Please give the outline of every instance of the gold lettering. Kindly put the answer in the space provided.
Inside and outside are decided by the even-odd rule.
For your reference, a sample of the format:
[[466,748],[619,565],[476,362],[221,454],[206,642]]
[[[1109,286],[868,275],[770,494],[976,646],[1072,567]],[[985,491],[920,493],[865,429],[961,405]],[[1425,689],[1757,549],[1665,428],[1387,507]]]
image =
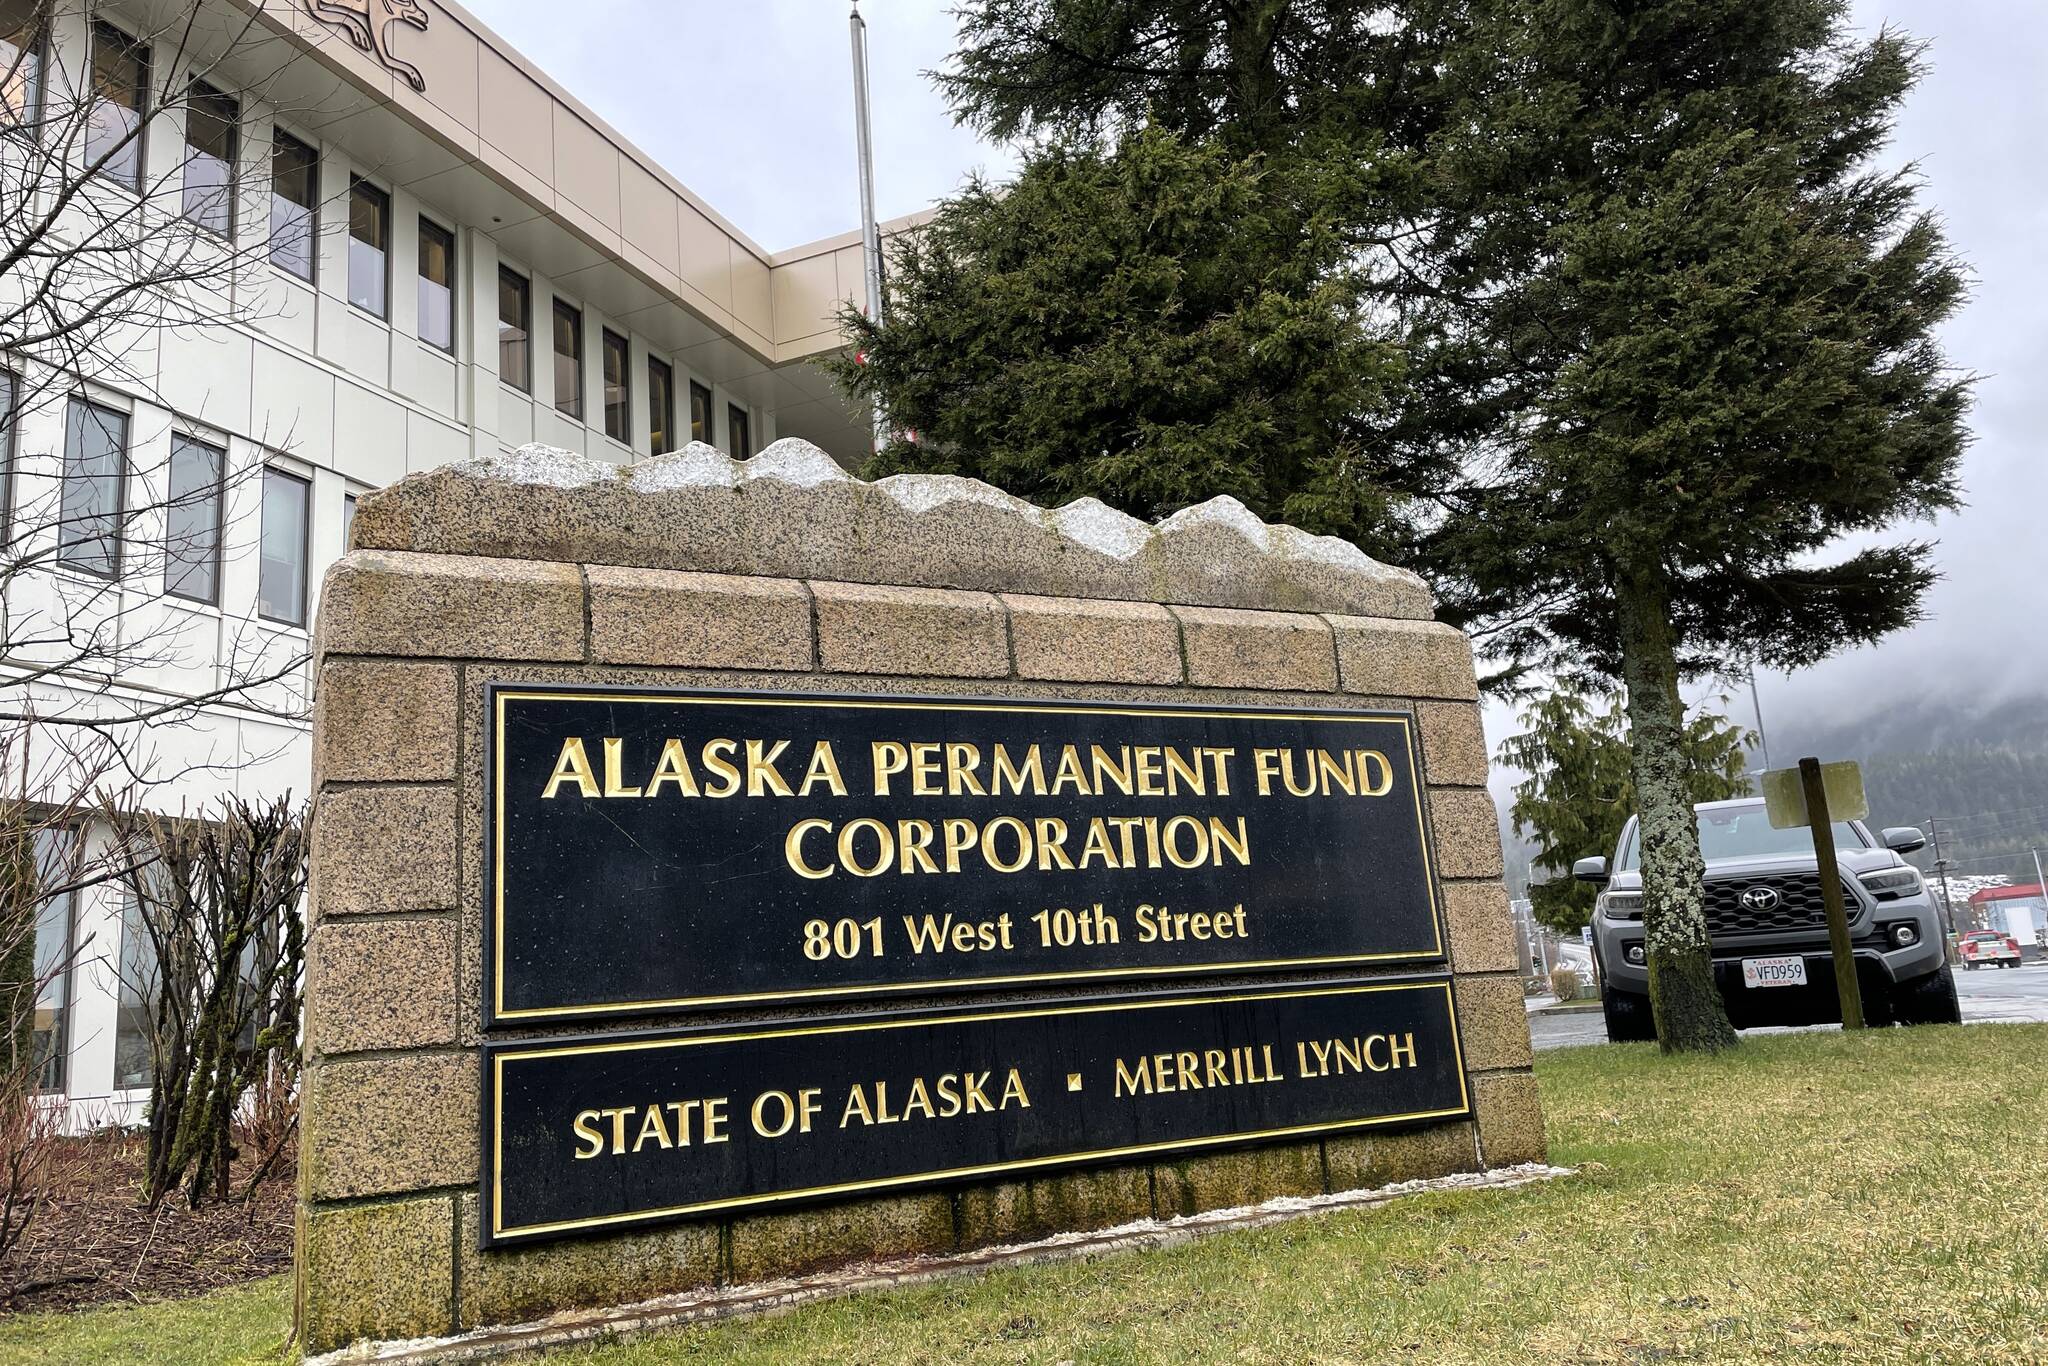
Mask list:
[[820,740],[815,743],[813,753],[800,786],[799,796],[810,797],[814,785],[823,782],[833,796],[846,797],[848,792],[829,741]]
[[1151,1094],[1154,1088],[1149,1058],[1140,1057],[1135,1071],[1128,1068],[1123,1059],[1119,1058],[1115,1061],[1116,1078],[1114,1092],[1116,1096],[1131,1094]]
[[[841,828],[837,842],[839,861],[848,871],[859,877],[875,877],[886,871],[895,860],[895,841],[889,827],[882,822],[872,818],[858,818]],[[864,866],[857,860],[853,847],[854,835],[862,830],[872,830],[878,842],[878,856],[871,864]]]
[[1058,818],[1042,817],[1035,820],[1038,867],[1041,871],[1050,870],[1055,864],[1062,870],[1074,870],[1074,865],[1063,848],[1068,832],[1067,822]]
[[802,839],[808,832],[814,829],[830,833],[832,822],[821,819],[811,818],[798,822],[790,828],[785,840],[785,857],[790,867],[801,876],[810,879],[820,879],[831,876],[835,870],[830,864],[820,868],[809,865],[802,855]]
[[656,797],[663,782],[675,783],[681,796],[693,798],[700,796],[698,787],[689,766],[684,748],[679,738],[670,738],[665,741],[657,762],[656,768],[646,790],[648,798]]
[[1019,1103],[1020,1108],[1030,1108],[1030,1101],[1017,1069],[1013,1068],[1008,1072],[998,1109],[1007,1108],[1013,1098]]
[[747,792],[750,797],[772,794],[785,797],[794,795],[775,766],[783,752],[788,749],[791,742],[787,740],[776,741],[773,747],[764,751],[764,740],[748,739],[745,746],[746,752]]
[[1113,761],[1101,745],[1091,745],[1091,761],[1096,795],[1105,795],[1112,782],[1123,795],[1131,795],[1133,791],[1131,775],[1131,751],[1129,746],[1119,747],[1119,758]]
[[899,872],[906,875],[916,872],[937,874],[938,869],[929,852],[935,832],[930,822],[919,819],[905,819],[898,822],[900,862]]
[[946,873],[958,873],[960,869],[960,855],[973,846],[975,839],[974,821],[962,818],[947,818],[942,823],[946,869]]
[[1028,777],[1028,788],[1033,795],[1044,796],[1046,792],[1042,760],[1038,745],[1033,744],[1025,751],[1026,759],[1021,769],[1013,763],[1005,747],[998,743],[994,749],[991,795],[1002,796],[1006,782],[1012,795],[1022,795],[1026,790]]
[[1258,795],[1264,797],[1271,794],[1271,780],[1278,775],[1278,750],[1269,748],[1254,749],[1254,763]]
[[[1394,778],[1392,766],[1386,755],[1375,750],[1361,750],[1357,752],[1360,796],[1379,797],[1387,795],[1392,789]],[[1377,780],[1367,778],[1376,763],[1378,770]]]
[[942,790],[938,785],[940,766],[940,745],[935,742],[918,742],[910,745],[911,759],[912,794],[916,796],[940,796]]
[[889,780],[892,775],[903,772],[908,764],[908,750],[903,744],[891,741],[878,741],[871,744],[871,760],[874,772],[874,795],[889,796]]
[[739,792],[743,784],[741,772],[731,760],[731,756],[738,752],[739,747],[736,741],[728,738],[715,738],[704,744],[701,756],[703,766],[723,780],[722,786],[706,785],[704,795],[713,798],[728,798]]
[[[1178,815],[1167,821],[1163,833],[1163,841],[1167,858],[1177,867],[1185,869],[1198,867],[1208,860],[1209,853],[1207,832],[1199,821],[1187,815]],[[1182,850],[1181,843],[1176,837],[1176,831],[1191,831],[1195,842],[1193,853],[1187,853]]]
[[1168,746],[1163,753],[1167,769],[1167,790],[1169,795],[1179,795],[1181,785],[1184,781],[1195,795],[1206,795],[1205,777],[1200,761],[1203,750],[1194,751],[1194,762],[1190,763],[1181,756],[1177,748]]
[[603,796],[607,798],[636,798],[642,796],[642,789],[637,786],[629,788],[624,786],[622,780],[622,762],[623,740],[619,737],[607,737],[602,740],[603,761],[605,774]]
[[632,1151],[636,1153],[651,1138],[655,1140],[660,1148],[667,1149],[673,1146],[666,1128],[662,1120],[661,1108],[656,1105],[648,1105],[639,1132],[634,1143]]
[[[1222,817],[1210,816],[1208,824],[1214,863],[1221,867],[1223,852],[1227,849],[1242,866],[1249,866],[1248,837],[1244,816],[1235,817],[1235,832],[1234,836]],[[1241,919],[1238,932],[1242,933]]]
[[601,1153],[604,1147],[603,1135],[593,1126],[600,1117],[600,1112],[595,1110],[585,1110],[578,1113],[572,1122],[572,1133],[579,1143],[588,1145],[587,1149],[582,1147],[572,1155],[578,1160],[592,1158]]
[[1324,795],[1332,795],[1332,782],[1347,795],[1356,795],[1356,781],[1352,753],[1348,750],[1341,755],[1341,762],[1327,751],[1319,749],[1314,753],[1319,784]]
[[[1021,870],[1030,862],[1032,853],[1029,829],[1017,817],[1001,816],[992,821],[983,829],[980,842],[981,853],[986,863],[998,873],[1014,873]],[[1006,863],[997,856],[994,837],[999,829],[1014,830],[1017,841],[1017,852],[1013,861]]]
[[581,796],[588,798],[599,797],[599,788],[592,771],[583,740],[579,737],[570,737],[565,741],[552,775],[541,794],[543,799],[552,799],[563,782],[574,782]]
[[1052,795],[1060,795],[1064,785],[1071,783],[1077,796],[1091,795],[1077,749],[1071,744],[1063,748],[1051,789]]
[[1166,795],[1166,790],[1162,783],[1162,749],[1157,746],[1141,746],[1130,749],[1138,796],[1153,797]]
[[948,743],[946,747],[947,789],[949,795],[957,796],[965,793],[977,796],[987,795],[977,774],[981,759],[979,748],[972,743]]

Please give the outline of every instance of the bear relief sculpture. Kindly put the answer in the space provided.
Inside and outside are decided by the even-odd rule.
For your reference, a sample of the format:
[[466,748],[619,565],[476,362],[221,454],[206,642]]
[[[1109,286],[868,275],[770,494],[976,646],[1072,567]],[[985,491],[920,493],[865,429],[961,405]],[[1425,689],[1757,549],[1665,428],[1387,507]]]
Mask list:
[[373,56],[384,67],[400,77],[416,92],[425,92],[425,77],[418,67],[396,55],[391,48],[391,30],[401,23],[423,32],[428,28],[430,17],[418,0],[361,0],[360,4],[342,3],[335,0],[304,0],[304,9],[310,18],[348,39],[353,46]]

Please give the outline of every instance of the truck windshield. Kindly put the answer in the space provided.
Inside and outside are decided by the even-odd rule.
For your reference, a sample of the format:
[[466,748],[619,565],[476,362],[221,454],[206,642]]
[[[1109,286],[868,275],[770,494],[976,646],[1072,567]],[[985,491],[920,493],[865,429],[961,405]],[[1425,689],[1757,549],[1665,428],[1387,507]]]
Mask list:
[[[1707,862],[1812,853],[1812,840],[1807,828],[1773,829],[1763,804],[1752,806],[1717,808],[1698,813],[1698,825],[1703,856]],[[1837,848],[1851,850],[1867,847],[1858,829],[1850,822],[1836,822],[1833,826]],[[1638,868],[1640,857],[1639,829],[1632,824],[1617,869],[1630,870]]]

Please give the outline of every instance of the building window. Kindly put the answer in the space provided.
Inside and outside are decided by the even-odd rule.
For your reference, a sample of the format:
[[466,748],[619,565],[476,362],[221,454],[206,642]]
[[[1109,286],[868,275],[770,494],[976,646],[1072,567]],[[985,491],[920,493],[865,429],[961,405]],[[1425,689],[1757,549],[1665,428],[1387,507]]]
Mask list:
[[65,448],[60,499],[59,563],[99,577],[114,578],[119,570],[128,429],[127,415],[75,397],[68,405]]
[[[120,918],[113,1090],[147,1089],[153,1078],[153,1055],[151,1045],[151,1012],[161,990],[155,948],[134,893],[130,891],[123,899]],[[146,877],[155,872],[154,868],[141,874]]]
[[558,298],[553,301],[554,406],[564,415],[580,420],[583,414],[582,393],[583,373],[582,350],[582,319],[579,311]]
[[40,117],[41,72],[44,43],[45,8],[38,0],[0,0],[0,126],[33,125]]
[[17,400],[16,379],[11,372],[0,370],[0,545],[11,544],[11,533],[14,487],[14,466],[16,439],[15,405]]
[[342,539],[344,553],[351,549],[350,539],[357,509],[357,495],[353,493],[346,493],[343,500]]
[[531,357],[530,344],[531,310],[530,285],[526,279],[502,267],[498,276],[499,379],[526,393],[531,391]]
[[59,1093],[65,1088],[68,1056],[68,1023],[69,991],[75,955],[74,925],[81,844],[74,830],[45,827],[34,834],[35,877],[38,904],[32,953],[34,980],[38,985],[33,1020],[32,1049],[37,1068],[37,1089]]
[[315,256],[318,192],[318,154],[312,148],[279,129],[273,133],[270,258],[274,265],[310,283],[315,277]]
[[259,613],[265,618],[294,626],[305,624],[306,604],[310,486],[307,480],[267,466],[263,471],[260,540]]
[[350,303],[382,319],[387,314],[388,259],[390,204],[388,195],[361,178],[351,179],[348,259],[348,297]]
[[604,395],[604,417],[606,434],[613,440],[630,445],[632,441],[630,420],[629,347],[625,339],[605,328],[601,334]]
[[111,25],[96,21],[91,25],[90,58],[92,92],[85,139],[86,164],[98,167],[100,173],[132,190],[141,190],[144,160],[149,64],[147,48]]
[[204,83],[194,81],[186,103],[182,209],[184,217],[217,234],[232,237],[234,229],[237,172],[239,164],[239,107],[236,100]]
[[744,460],[750,458],[752,453],[749,413],[736,405],[728,405],[728,426],[730,453],[734,459]]
[[710,389],[692,380],[689,387],[690,399],[690,440],[712,445],[714,436],[712,429],[713,398]]
[[673,371],[667,363],[650,356],[648,362],[649,419],[650,427],[650,449],[653,454],[666,453],[674,448],[674,426],[675,412]]
[[182,435],[173,435],[166,512],[166,550],[165,591],[172,595],[210,604],[218,603],[225,453],[220,449]]
[[454,350],[454,307],[453,294],[455,238],[452,233],[422,217],[419,222],[418,301],[420,339],[451,354]]

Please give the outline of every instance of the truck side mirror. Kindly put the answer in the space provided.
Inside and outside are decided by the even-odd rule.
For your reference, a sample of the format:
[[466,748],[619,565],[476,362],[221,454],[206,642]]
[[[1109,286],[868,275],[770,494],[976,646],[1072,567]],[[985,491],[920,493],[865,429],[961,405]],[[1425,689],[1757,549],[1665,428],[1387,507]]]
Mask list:
[[1575,880],[1603,885],[1609,880],[1608,863],[1606,857],[1594,856],[1578,860],[1573,864],[1572,873]]
[[1888,848],[1901,854],[1909,853],[1924,848],[1927,842],[1921,830],[1916,827],[1890,827],[1883,830],[1882,842]]

